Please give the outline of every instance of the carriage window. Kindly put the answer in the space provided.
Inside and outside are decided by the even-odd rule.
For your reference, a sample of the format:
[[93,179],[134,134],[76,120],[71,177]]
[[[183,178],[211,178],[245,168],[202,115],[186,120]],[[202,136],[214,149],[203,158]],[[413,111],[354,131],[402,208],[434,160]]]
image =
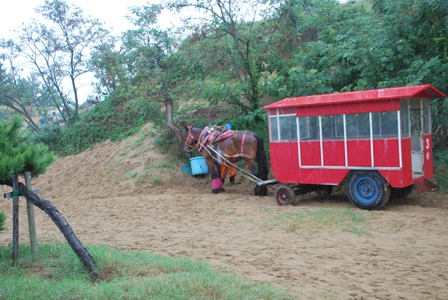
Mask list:
[[279,117],[280,129],[280,140],[285,141],[297,141],[297,131],[296,116],[294,115],[291,115],[287,116],[281,116]]
[[269,117],[270,121],[270,140],[273,141],[277,141],[279,140],[278,133],[278,121],[277,116],[271,116]]
[[411,140],[411,145],[412,149],[421,151],[422,147],[421,142],[421,117],[420,100],[418,99],[410,99],[410,108]]
[[419,135],[421,131],[421,106],[420,99],[410,99],[410,110],[411,130],[411,134],[414,135]]
[[300,135],[300,139],[303,140],[318,140],[319,138],[319,127],[318,118],[317,116],[315,117],[305,117],[299,118]]
[[322,129],[322,133],[323,139],[329,140],[330,139],[343,139],[344,137],[343,122],[343,115],[332,115],[328,116],[322,116],[321,119]]
[[310,118],[308,117],[301,117],[303,118],[299,118],[299,125],[300,135],[300,139],[309,139],[310,137]]
[[370,128],[369,113],[365,113],[363,114],[350,114],[346,115],[347,140],[348,139],[366,139],[370,138]]
[[428,134],[431,133],[431,117],[430,119],[431,113],[431,104],[430,100],[426,99],[424,100],[423,101],[423,132],[424,134]]
[[410,137],[410,132],[409,123],[410,125],[409,116],[409,100],[407,99],[402,99],[400,103],[400,107],[401,129],[401,134],[403,138],[407,138]]
[[397,111],[392,111],[390,112],[386,112],[372,113],[373,137],[378,138],[398,138],[398,126]]

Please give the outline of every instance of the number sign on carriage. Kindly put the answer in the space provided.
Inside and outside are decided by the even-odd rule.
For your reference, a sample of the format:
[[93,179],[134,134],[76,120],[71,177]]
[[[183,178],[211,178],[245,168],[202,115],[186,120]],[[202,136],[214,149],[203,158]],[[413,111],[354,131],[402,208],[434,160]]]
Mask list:
[[431,99],[447,97],[442,92],[429,85],[422,85],[287,98],[263,107],[268,112],[269,124],[269,141],[272,171],[277,181],[283,185],[275,191],[277,202],[281,205],[292,204],[295,195],[312,190],[323,196],[330,194],[333,186],[346,182],[348,199],[356,206],[365,209],[378,209],[384,206],[391,197],[402,197],[411,192],[414,185],[419,190],[430,190],[436,187],[427,179],[433,176],[431,121]]

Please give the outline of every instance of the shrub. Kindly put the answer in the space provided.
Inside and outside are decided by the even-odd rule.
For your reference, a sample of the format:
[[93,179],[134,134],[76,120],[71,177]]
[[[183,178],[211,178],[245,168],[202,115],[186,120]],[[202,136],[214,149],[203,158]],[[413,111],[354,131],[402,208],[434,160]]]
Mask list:
[[44,142],[53,151],[58,154],[63,156],[76,154],[84,151],[96,143],[100,143],[109,140],[121,140],[139,131],[142,125],[149,121],[149,120],[156,110],[158,106],[150,102],[146,103],[142,102],[137,103],[111,96],[107,99],[99,103],[89,110],[73,118],[66,124],[62,127],[54,125],[43,127],[41,131],[35,137],[35,142]]
[[5,223],[6,219],[6,215],[2,212],[0,212],[0,231],[2,231],[6,230]]

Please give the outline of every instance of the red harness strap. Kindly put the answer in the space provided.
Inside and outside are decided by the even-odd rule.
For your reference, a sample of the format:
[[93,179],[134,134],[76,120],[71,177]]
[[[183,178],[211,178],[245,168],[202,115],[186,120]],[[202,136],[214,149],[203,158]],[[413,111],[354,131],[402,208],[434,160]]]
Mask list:
[[[185,144],[188,148],[192,150],[195,147],[197,140],[191,133],[191,127],[193,126],[188,126],[188,133],[186,141],[185,139]],[[188,140],[191,138],[192,141],[190,145],[188,142]]]
[[[198,143],[198,151],[201,151],[203,147],[209,143],[215,143],[226,139],[232,137],[235,133],[235,131],[231,130],[226,131],[217,136],[214,135],[216,130],[214,128],[210,128],[206,126],[203,129],[197,139]],[[240,149],[240,153],[230,156],[224,153],[221,154],[227,158],[245,157],[251,159],[255,159],[256,157],[249,155],[244,153],[244,147],[246,136],[248,131],[246,129],[244,132]]]
[[256,157],[249,155],[244,153],[244,146],[246,135],[248,131],[246,130],[244,133],[242,140],[240,151],[241,152],[234,155],[230,156],[224,154],[223,156],[227,157],[228,158],[245,157],[249,159],[255,159]]
[[206,133],[209,129],[209,127],[205,126],[198,137],[198,143],[199,143],[198,147],[198,151],[201,151],[203,147],[207,142],[207,138]]
[[242,140],[241,147],[241,152],[239,153],[243,154],[244,152],[244,146],[245,138],[247,133],[247,129],[244,133]]

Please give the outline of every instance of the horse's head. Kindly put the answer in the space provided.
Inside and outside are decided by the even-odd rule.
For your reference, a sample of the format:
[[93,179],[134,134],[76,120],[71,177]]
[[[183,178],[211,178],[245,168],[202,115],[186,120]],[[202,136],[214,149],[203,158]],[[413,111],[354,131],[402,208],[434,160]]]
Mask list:
[[189,152],[190,152],[194,149],[198,142],[198,136],[194,133],[192,131],[192,126],[186,126],[187,134],[187,136],[184,145],[184,151]]

